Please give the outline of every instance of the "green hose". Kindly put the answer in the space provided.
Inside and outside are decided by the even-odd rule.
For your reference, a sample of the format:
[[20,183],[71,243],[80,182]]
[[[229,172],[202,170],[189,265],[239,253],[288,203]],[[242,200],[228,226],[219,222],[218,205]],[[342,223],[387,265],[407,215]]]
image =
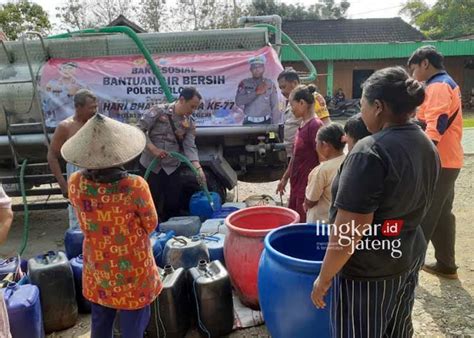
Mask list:
[[[282,39],[289,44],[292,49],[299,55],[309,71],[309,75],[305,77],[301,77],[301,82],[311,82],[316,80],[317,74],[316,69],[312,63],[304,53],[292,39],[281,30]],[[254,27],[261,27],[266,28],[270,31],[275,33],[279,29],[274,26],[269,24],[258,24]]]
[[151,68],[154,74],[158,79],[161,87],[166,98],[169,103],[174,102],[175,100],[166,81],[166,80],[155,63],[150,52],[143,42],[138,36],[131,28],[124,26],[116,26],[114,27],[106,27],[95,29],[88,29],[67,33],[57,35],[49,36],[48,39],[53,39],[70,38],[74,34],[86,34],[109,33],[122,33],[130,37],[135,43],[147,61]]
[[[197,170],[192,164],[187,157],[180,153],[176,152],[169,152],[169,155],[177,159],[181,162],[188,166],[195,175],[196,177],[200,176]],[[206,196],[211,207],[213,211],[214,209],[214,203],[212,199],[211,195],[208,189],[207,184],[203,182],[204,183],[200,183],[201,188]],[[151,172],[156,166],[158,162],[158,158],[154,158],[148,167],[144,175],[144,179],[147,180]]]
[[27,163],[27,162],[26,158],[22,163],[20,173],[20,187],[24,209],[24,226],[22,242],[20,249],[18,252],[20,256],[21,256],[26,248],[28,240],[29,234],[29,213],[26,195],[26,193],[24,181],[24,176]]

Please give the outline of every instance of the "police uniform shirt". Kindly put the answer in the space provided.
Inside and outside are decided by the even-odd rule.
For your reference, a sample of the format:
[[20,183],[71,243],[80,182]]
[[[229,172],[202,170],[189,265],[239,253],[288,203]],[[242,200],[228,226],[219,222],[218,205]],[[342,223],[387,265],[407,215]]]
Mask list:
[[[258,79],[248,78],[241,81],[238,88],[235,100],[237,106],[243,107],[244,113],[246,117],[274,118],[272,122],[279,123],[279,110],[277,90],[276,87],[270,79],[266,78]],[[257,86],[263,82],[267,85],[267,89],[264,94],[258,95],[256,94]]]
[[[174,112],[175,104],[163,105],[155,105],[148,111],[144,113],[137,126],[147,135],[147,141],[152,143],[158,148],[170,152],[180,152],[179,146],[169,120],[170,115],[176,128],[176,136],[182,140],[184,151],[184,155],[191,161],[199,161],[198,152],[195,142],[195,127],[194,123],[191,119],[191,117],[181,116]],[[157,165],[152,171],[157,174],[161,168],[169,175],[175,171],[179,167],[180,163],[175,157],[168,156],[163,159],[159,159]],[[143,167],[147,168],[155,157],[151,153],[148,149],[145,149],[140,158],[140,163]]]

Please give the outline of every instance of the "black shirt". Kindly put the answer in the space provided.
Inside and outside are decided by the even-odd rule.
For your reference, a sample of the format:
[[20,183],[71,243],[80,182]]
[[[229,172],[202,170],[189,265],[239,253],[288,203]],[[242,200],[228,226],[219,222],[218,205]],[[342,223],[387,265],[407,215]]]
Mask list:
[[[333,182],[332,189],[333,200],[330,212],[330,224],[334,223],[338,208],[351,212],[363,214],[374,213],[374,219],[369,231],[363,234],[363,239],[341,271],[341,275],[347,278],[362,279],[375,279],[392,277],[405,272],[416,259],[425,252],[427,246],[420,224],[431,203],[440,168],[439,158],[435,147],[418,126],[410,124],[387,128],[358,142],[347,157]],[[403,225],[399,234],[395,235],[396,231],[385,233],[384,222],[392,226],[388,230],[396,230],[394,220],[403,220]],[[344,245],[349,241],[343,240]]]

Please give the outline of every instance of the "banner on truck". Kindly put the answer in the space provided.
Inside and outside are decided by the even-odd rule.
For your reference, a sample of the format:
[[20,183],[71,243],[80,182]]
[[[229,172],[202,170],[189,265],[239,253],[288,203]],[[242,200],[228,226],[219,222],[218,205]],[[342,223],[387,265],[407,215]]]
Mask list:
[[[247,124],[272,123],[280,123],[284,100],[278,88],[277,79],[278,75],[283,69],[275,51],[269,46],[256,51],[221,52],[180,55],[153,55],[154,60],[168,84],[173,96],[178,97],[181,89],[186,86],[195,86],[204,98],[193,116],[197,126],[229,126]],[[61,121],[73,115],[74,111],[73,96],[80,88],[90,89],[98,98],[99,112],[122,122],[136,124],[141,115],[153,105],[166,101],[162,88],[143,56],[108,56],[103,57],[68,59],[52,59],[47,62],[41,72],[40,87],[41,98],[47,127],[55,127]]]

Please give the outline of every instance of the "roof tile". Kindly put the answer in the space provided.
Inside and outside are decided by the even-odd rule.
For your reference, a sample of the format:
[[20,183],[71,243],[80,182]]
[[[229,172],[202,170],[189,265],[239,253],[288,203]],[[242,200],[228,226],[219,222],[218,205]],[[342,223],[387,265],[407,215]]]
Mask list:
[[293,39],[296,43],[303,44],[330,43],[396,42],[421,41],[427,38],[418,30],[398,17],[394,18],[370,19],[348,19],[326,20],[310,20],[284,21],[282,27],[283,31]]

